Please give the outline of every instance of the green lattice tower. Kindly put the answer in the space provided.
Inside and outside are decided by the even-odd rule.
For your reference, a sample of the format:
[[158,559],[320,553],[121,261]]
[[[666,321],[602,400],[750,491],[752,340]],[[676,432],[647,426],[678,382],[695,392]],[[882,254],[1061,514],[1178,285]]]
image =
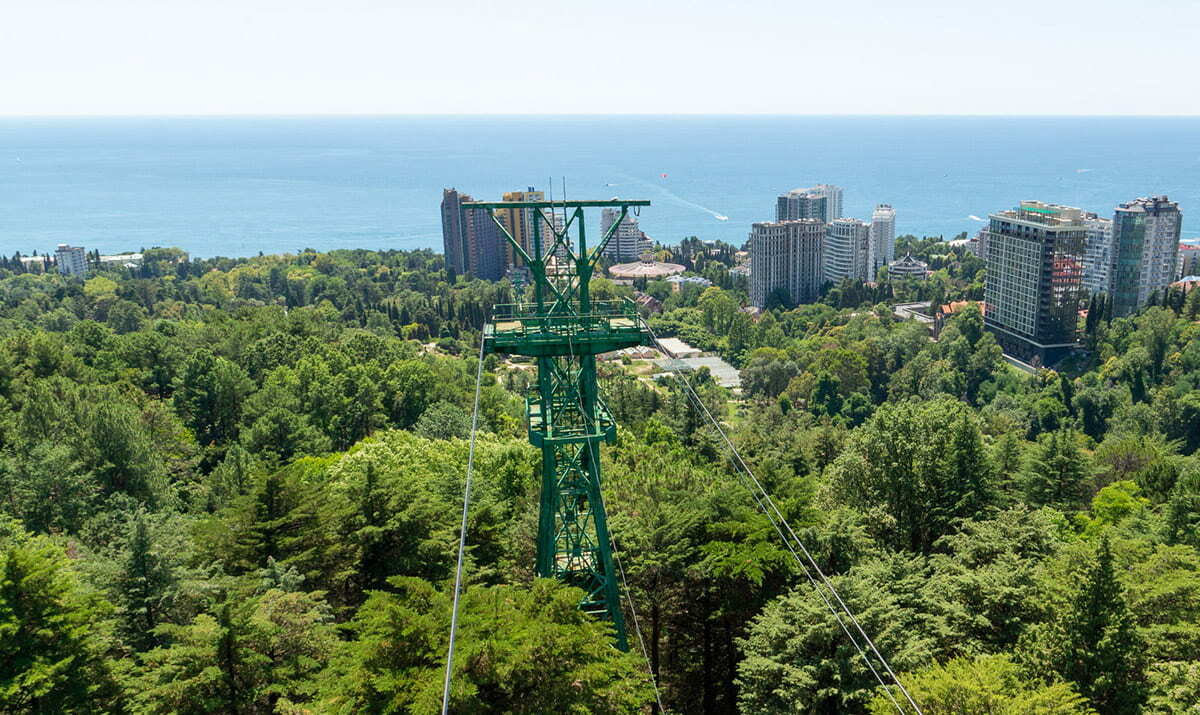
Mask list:
[[[579,607],[612,623],[618,648],[628,650],[625,628],[601,488],[600,444],[615,440],[617,425],[598,394],[595,355],[650,342],[632,301],[591,301],[587,287],[602,251],[632,207],[648,206],[650,201],[613,199],[608,201],[516,201],[463,203],[464,210],[487,210],[531,274],[534,302],[495,306],[492,322],[484,327],[485,351],[536,357],[539,378],[525,399],[530,441],[542,451],[542,482],[536,560],[537,575],[559,580],[582,589],[586,594]],[[620,215],[590,252],[587,243],[583,208],[619,208]],[[495,209],[507,209],[530,228],[528,245],[521,245],[495,215]],[[574,247],[569,240],[573,228],[578,238]],[[560,212],[558,222],[545,213]]]

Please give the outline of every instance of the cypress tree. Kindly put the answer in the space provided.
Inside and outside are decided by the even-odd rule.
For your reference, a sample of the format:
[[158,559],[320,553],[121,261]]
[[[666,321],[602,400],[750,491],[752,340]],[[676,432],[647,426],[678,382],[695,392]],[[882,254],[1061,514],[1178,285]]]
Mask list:
[[1064,678],[1075,683],[1079,690],[1102,715],[1121,715],[1138,713],[1146,695],[1144,651],[1145,645],[1137,632],[1115,575],[1109,542],[1106,535],[1100,543],[1096,560],[1090,569],[1062,623],[1064,637],[1058,668]]
[[1073,405],[1074,389],[1073,381],[1064,374],[1060,374],[1060,390],[1063,403],[1069,415],[1075,417],[1075,409]]
[[163,603],[172,581],[170,569],[154,551],[144,512],[138,512],[133,519],[125,557],[122,561],[121,572],[117,583],[118,601],[122,630],[127,642],[138,651],[145,651],[157,644],[152,630],[162,619]]
[[1033,506],[1051,506],[1067,509],[1078,509],[1085,496],[1089,469],[1086,459],[1078,447],[1074,430],[1066,429],[1048,434],[1042,438],[1039,450],[1030,471],[1026,474],[1024,488],[1026,500]]
[[1166,508],[1166,522],[1164,527],[1167,544],[1189,544],[1195,547],[1200,547],[1200,470],[1191,470],[1180,477],[1173,489]]
[[1200,289],[1194,288],[1187,293],[1185,308],[1187,318],[1191,320],[1195,320],[1200,317]]

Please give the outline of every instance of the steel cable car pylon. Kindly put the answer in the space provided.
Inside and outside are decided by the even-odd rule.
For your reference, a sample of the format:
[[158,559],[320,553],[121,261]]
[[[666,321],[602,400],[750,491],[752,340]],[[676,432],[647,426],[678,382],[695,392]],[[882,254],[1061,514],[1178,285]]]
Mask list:
[[[492,321],[484,326],[484,351],[527,356],[537,359],[537,384],[525,397],[530,441],[542,451],[542,478],[536,561],[536,574],[581,588],[585,593],[580,608],[612,623],[617,647],[629,650],[601,487],[600,444],[615,440],[616,424],[597,392],[596,354],[651,343],[632,301],[592,301],[588,285],[602,251],[633,207],[649,206],[650,201],[613,199],[606,201],[531,201],[463,202],[463,210],[486,210],[531,275],[534,302],[494,306]],[[588,250],[583,208],[616,208],[621,213],[595,246]],[[569,238],[575,228],[579,242],[573,247]],[[561,221],[554,220],[555,209],[561,211]],[[504,210],[505,221],[495,214]]]

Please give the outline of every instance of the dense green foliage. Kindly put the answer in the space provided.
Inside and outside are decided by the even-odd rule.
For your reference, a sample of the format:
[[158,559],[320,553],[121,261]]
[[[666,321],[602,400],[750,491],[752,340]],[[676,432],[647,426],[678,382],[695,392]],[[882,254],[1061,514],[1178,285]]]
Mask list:
[[[20,712],[433,712],[439,701],[480,328],[490,305],[513,299],[511,286],[448,277],[434,254],[361,251],[189,262],[173,250],[154,249],[136,272],[107,269],[83,282],[0,269],[0,710]],[[662,254],[710,277],[714,287],[638,286],[664,301],[653,328],[720,354],[742,369],[744,395],[731,394],[700,373],[692,380],[790,522],[927,713],[1194,713],[1200,683],[1200,309],[1174,295],[1124,320],[1096,307],[1084,326],[1091,354],[1031,375],[1007,365],[976,308],[958,311],[934,341],[922,325],[897,320],[885,300],[977,298],[983,269],[960,248],[906,238],[904,247],[937,271],[931,281],[829,287],[821,303],[750,315],[731,248],[689,241]],[[602,392],[621,423],[620,442],[604,451],[606,501],[646,654],[612,649],[603,626],[577,612],[578,591],[532,577],[539,457],[524,439],[521,398],[533,375],[528,361],[485,359],[467,571],[452,703],[457,712],[637,712],[652,708],[651,669],[667,709],[678,712],[888,712],[894,708],[742,484],[721,442],[673,380],[653,380],[644,364],[603,363]],[[596,278],[597,296],[629,295],[633,289]]]

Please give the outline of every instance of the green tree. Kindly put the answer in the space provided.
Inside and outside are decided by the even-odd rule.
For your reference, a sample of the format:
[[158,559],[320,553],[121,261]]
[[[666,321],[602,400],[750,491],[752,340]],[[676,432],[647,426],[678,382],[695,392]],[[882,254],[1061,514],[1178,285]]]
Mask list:
[[956,399],[944,398],[927,402],[909,401],[882,405],[870,420],[850,435],[849,443],[827,473],[830,498],[866,513],[879,537],[891,547],[927,553],[937,539],[950,531],[956,519],[976,517],[993,502],[992,472],[980,439],[978,422],[969,407]]
[[169,488],[160,458],[160,451],[136,408],[112,394],[100,394],[95,404],[85,409],[86,432],[78,450],[84,464],[95,475],[105,493],[125,493],[152,507],[165,503],[169,498]]
[[35,532],[57,532],[76,533],[97,510],[102,490],[94,475],[79,462],[71,448],[66,445],[41,442],[33,445],[27,454],[15,453],[7,461],[0,457],[0,479],[4,483],[7,503],[5,510],[21,519],[26,527]]
[[1167,503],[1164,529],[1167,542],[1171,544],[1186,544],[1200,549],[1200,469],[1191,469],[1183,474],[1177,482]]
[[449,402],[442,401],[433,404],[422,414],[413,427],[414,433],[430,439],[469,439],[471,427],[471,415],[457,405]]
[[1146,557],[1133,564],[1125,580],[1128,604],[1139,630],[1147,645],[1147,656],[1154,661],[1181,661],[1193,658],[1200,652],[1200,552],[1184,545],[1168,546],[1160,544]]
[[1032,463],[1025,476],[1023,485],[1026,501],[1033,506],[1053,506],[1069,510],[1080,508],[1088,490],[1090,477],[1090,462],[1079,448],[1074,430],[1066,429],[1044,435],[1039,441],[1039,447]]
[[[878,683],[818,594],[808,587],[801,587],[767,605],[751,623],[746,637],[738,642],[745,657],[737,666],[740,712],[748,714],[794,712],[829,714],[860,711],[871,700]],[[891,561],[830,578],[836,589],[895,670],[912,670],[930,663],[932,641],[919,613],[913,606],[911,589],[925,576],[916,558],[897,556]]]
[[790,380],[798,374],[798,368],[782,350],[771,348],[759,348],[752,353],[742,371],[743,386],[747,395],[774,398],[786,389]]
[[930,558],[932,573],[923,587],[923,608],[940,624],[936,632],[943,634],[939,649],[953,653],[1011,651],[1029,626],[1048,617],[1039,578],[1041,562],[1058,551],[1062,523],[1052,511],[1015,508],[1000,512],[990,519],[965,521],[958,532],[945,536],[936,543],[936,551]]
[[37,713],[94,712],[106,710],[115,693],[115,685],[103,656],[108,637],[105,628],[111,606],[84,587],[71,569],[62,550],[42,538],[9,540],[0,539],[0,711]]
[[[1193,660],[1182,662],[1165,662],[1156,664],[1151,668],[1149,676],[1151,685],[1146,711],[1152,713],[1164,715],[1194,715],[1197,711],[1197,703],[1200,703],[1200,661]],[[1200,291],[1193,290],[1190,295],[1198,295]]]
[[316,486],[307,484],[293,471],[280,470],[266,475],[250,493],[238,501],[229,516],[233,546],[225,555],[238,569],[249,570],[266,568],[271,560],[282,562],[304,556],[308,549],[308,539],[321,537],[311,495]]
[[[1024,678],[1019,667],[1005,655],[984,655],[971,658],[963,657],[916,672],[902,675],[901,681],[923,712],[929,715],[1087,715],[1092,712],[1086,700],[1065,683],[1044,684]],[[886,715],[897,711],[887,696],[879,695],[870,703],[869,712],[873,715]],[[892,693],[906,715],[915,713],[897,688],[891,687]]]
[[298,456],[320,454],[328,451],[331,445],[327,437],[319,430],[312,426],[307,417],[278,406],[270,410],[255,421],[248,431],[243,434],[243,444],[250,453],[264,456],[278,463],[285,463]]
[[1137,632],[1115,573],[1109,541],[1106,537],[1101,540],[1095,560],[1062,617],[1052,656],[1054,669],[1065,679],[1074,683],[1079,690],[1102,715],[1116,715],[1139,712],[1146,695],[1145,670],[1145,644]]
[[195,433],[199,443],[222,445],[236,438],[243,402],[252,391],[254,386],[246,372],[239,366],[206,350],[199,350],[188,359],[175,383],[174,404],[186,423]]
[[[450,708],[456,712],[569,713],[624,713],[638,711],[651,699],[650,684],[641,656],[614,649],[605,625],[577,609],[581,592],[548,580],[538,580],[530,587],[501,586],[468,588],[462,598]],[[374,592],[351,622],[352,640],[340,648],[322,682],[323,708],[329,712],[433,712],[439,709],[448,633],[444,618],[450,607],[449,597],[419,579],[393,578],[396,593]]]
[[121,561],[121,568],[116,584],[116,602],[123,639],[135,649],[141,651],[147,650],[157,644],[154,635],[154,628],[162,621],[174,578],[169,566],[156,551],[152,542],[145,513],[139,511],[132,520],[125,556]]
[[432,368],[426,361],[417,359],[400,360],[387,368],[386,378],[391,396],[390,417],[393,423],[402,428],[410,427],[436,398],[438,379]]
[[328,608],[318,594],[271,590],[242,603],[226,602],[215,615],[201,614],[185,625],[160,625],[155,634],[169,644],[143,654],[140,670],[131,684],[133,712],[196,714],[220,712],[241,713],[296,712],[313,698],[317,679],[338,641]]

